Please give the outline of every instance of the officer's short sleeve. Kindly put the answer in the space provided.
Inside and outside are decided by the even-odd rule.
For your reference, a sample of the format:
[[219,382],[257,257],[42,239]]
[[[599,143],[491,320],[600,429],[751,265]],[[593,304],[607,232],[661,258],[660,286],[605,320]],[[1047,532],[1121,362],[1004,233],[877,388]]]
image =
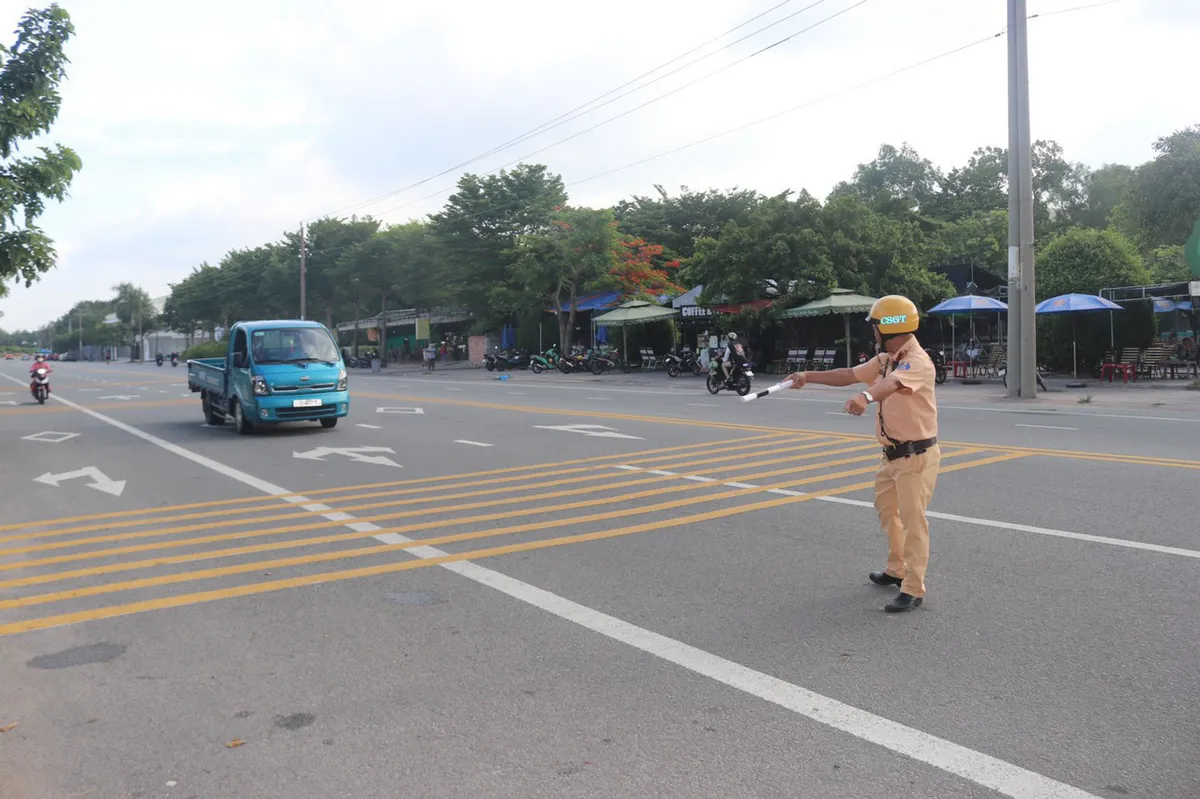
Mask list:
[[861,383],[869,385],[875,382],[881,374],[882,368],[881,356],[877,356],[852,368],[855,380]]
[[917,355],[904,356],[899,360],[893,374],[900,383],[905,393],[912,393],[930,384],[934,378],[934,373],[928,360]]

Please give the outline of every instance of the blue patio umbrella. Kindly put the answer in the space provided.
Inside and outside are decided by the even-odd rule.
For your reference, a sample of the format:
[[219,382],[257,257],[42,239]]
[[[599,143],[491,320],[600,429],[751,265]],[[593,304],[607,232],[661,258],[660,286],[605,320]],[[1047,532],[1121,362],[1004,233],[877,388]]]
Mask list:
[[943,301],[927,312],[931,314],[946,314],[969,313],[975,311],[1003,312],[1008,309],[1007,304],[995,298],[975,295],[964,295]]
[[[1035,307],[1035,314],[1049,314],[1076,313],[1107,310],[1112,311],[1119,311],[1124,310],[1121,306],[1100,296],[1075,293],[1069,293],[1044,300]],[[1074,324],[1074,320],[1072,324],[1073,342],[1073,377],[1077,377],[1077,345]]]
[[[1003,301],[990,297],[974,295],[964,295],[945,300],[928,311],[929,314],[948,315],[952,317],[952,358],[956,349],[955,332],[953,317],[959,313],[971,314],[977,311],[983,311],[1001,313],[1007,311],[1008,307]],[[974,337],[973,320],[972,322],[972,337]]]

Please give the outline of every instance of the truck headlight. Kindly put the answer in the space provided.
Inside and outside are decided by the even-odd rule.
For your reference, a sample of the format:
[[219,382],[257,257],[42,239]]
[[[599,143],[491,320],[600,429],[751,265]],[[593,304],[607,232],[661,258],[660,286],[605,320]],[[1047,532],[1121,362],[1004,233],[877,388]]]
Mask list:
[[265,378],[261,376],[254,376],[252,380],[253,389],[255,396],[264,396],[269,394],[269,389]]
[[348,374],[343,368],[339,373],[336,390],[341,391],[347,390],[348,384]]

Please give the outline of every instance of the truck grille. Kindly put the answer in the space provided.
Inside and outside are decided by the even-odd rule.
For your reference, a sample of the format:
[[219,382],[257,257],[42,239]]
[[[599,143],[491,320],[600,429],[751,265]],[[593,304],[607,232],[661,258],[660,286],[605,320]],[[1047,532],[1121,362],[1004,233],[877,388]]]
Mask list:
[[322,391],[334,390],[336,383],[324,383],[308,385],[273,385],[271,388],[273,392]]

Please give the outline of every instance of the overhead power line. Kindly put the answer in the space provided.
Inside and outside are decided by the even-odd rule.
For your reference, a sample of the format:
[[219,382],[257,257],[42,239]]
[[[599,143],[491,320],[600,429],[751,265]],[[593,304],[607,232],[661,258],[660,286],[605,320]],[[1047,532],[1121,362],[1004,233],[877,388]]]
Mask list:
[[[784,0],[732,28],[636,77],[520,135],[456,165],[416,182],[355,205],[348,207],[336,213],[342,213],[363,208],[418,187],[430,181],[512,147],[522,142],[588,114],[731,48],[742,42],[795,17],[828,0],[816,0],[803,8],[758,29],[703,56],[608,100],[605,99],[701,50],[793,1]],[[598,106],[588,108],[601,100],[606,100]]]
[[[759,55],[767,52],[797,37],[831,21],[868,2],[870,0],[857,0],[859,1],[806,27],[706,74],[591,126],[522,156],[485,173],[487,175],[493,174],[605,126],[710,78]],[[453,190],[455,186],[451,186],[385,210],[381,214],[401,209]]]

